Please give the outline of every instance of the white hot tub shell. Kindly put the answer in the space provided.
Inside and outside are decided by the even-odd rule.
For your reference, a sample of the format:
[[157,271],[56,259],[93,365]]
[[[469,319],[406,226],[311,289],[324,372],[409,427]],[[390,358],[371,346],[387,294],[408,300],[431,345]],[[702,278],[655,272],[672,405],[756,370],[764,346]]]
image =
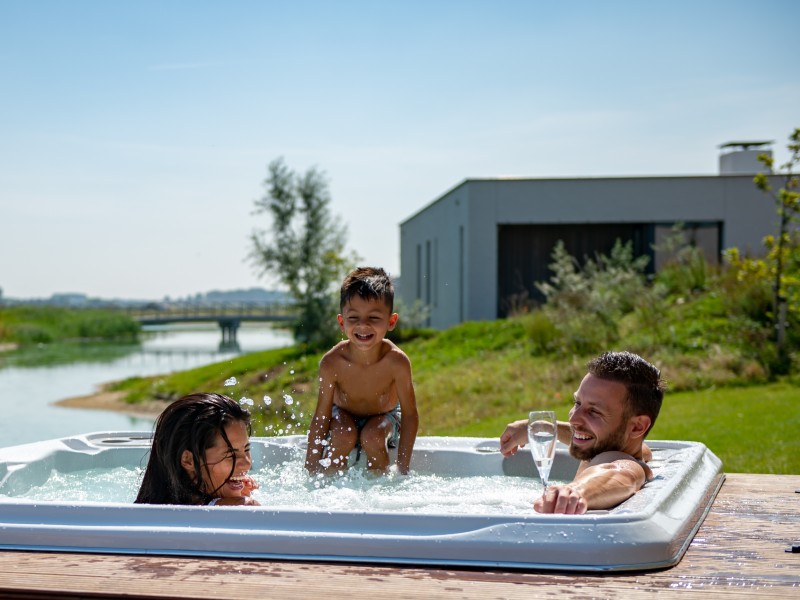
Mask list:
[[[656,478],[630,499],[610,511],[593,511],[583,515],[541,515],[531,510],[530,515],[410,514],[389,512],[290,510],[262,507],[225,507],[136,505],[129,503],[34,501],[17,497],[33,486],[41,485],[54,472],[144,465],[151,437],[148,432],[114,432],[91,434],[0,449],[0,549],[109,553],[231,557],[586,571],[642,570],[671,566],[680,560],[712,504],[724,478],[719,459],[701,443],[677,441],[647,441],[654,453],[652,465]],[[434,437],[421,437],[416,440],[411,472],[440,474],[444,476],[498,475],[530,478],[535,471],[529,452],[520,452],[506,460],[499,452],[497,439]],[[254,465],[277,464],[297,457],[306,440],[301,435],[275,438],[251,438]],[[553,466],[552,479],[570,480],[578,465],[561,445]]]

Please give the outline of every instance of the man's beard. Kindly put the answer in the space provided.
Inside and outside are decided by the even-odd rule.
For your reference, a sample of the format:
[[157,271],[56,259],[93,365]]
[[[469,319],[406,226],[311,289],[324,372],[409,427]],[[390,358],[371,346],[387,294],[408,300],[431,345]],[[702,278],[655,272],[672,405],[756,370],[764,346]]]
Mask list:
[[611,451],[621,451],[625,444],[625,438],[626,424],[624,421],[619,427],[603,439],[595,438],[594,443],[591,447],[583,448],[578,448],[571,442],[569,448],[570,455],[579,460],[583,460],[590,461],[596,456],[604,452]]

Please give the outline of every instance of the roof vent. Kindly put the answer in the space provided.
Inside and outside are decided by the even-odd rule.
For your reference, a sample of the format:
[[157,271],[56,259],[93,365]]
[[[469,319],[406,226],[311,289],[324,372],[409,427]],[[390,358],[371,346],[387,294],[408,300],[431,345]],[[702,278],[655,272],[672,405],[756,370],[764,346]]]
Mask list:
[[758,160],[758,156],[764,154],[772,157],[772,150],[764,147],[773,144],[773,141],[734,141],[720,145],[721,153],[719,159],[719,175],[742,174],[755,174],[759,172],[770,171]]

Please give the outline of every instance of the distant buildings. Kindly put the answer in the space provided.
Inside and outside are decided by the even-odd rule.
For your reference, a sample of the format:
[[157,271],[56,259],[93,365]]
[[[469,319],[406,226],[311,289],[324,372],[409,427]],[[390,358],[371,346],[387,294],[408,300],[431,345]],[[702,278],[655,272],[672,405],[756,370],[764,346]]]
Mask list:
[[534,282],[548,280],[552,249],[558,240],[563,240],[568,252],[578,258],[609,252],[617,238],[632,241],[635,254],[651,256],[651,269],[658,270],[667,257],[654,249],[677,223],[683,223],[690,242],[702,248],[709,262],[718,263],[724,248],[735,247],[755,255],[763,253],[762,238],[776,229],[775,207],[753,184],[753,175],[764,169],[757,159],[769,142],[733,142],[722,146],[719,176],[676,176],[545,179],[467,179],[401,223],[399,296],[408,307],[418,300],[430,309],[429,326],[442,329],[467,320],[491,320],[505,316],[516,297],[538,297]]
[[47,298],[3,298],[0,288],[0,301],[4,300],[6,304],[44,305],[74,308],[143,308],[151,310],[188,306],[197,307],[205,307],[227,305],[252,306],[261,306],[275,304],[287,304],[292,300],[286,292],[277,290],[268,290],[260,288],[243,289],[224,291],[216,290],[205,293],[198,293],[192,296],[172,299],[166,297],[162,300],[148,300],[115,298],[111,299],[90,297],[82,293],[56,293]]

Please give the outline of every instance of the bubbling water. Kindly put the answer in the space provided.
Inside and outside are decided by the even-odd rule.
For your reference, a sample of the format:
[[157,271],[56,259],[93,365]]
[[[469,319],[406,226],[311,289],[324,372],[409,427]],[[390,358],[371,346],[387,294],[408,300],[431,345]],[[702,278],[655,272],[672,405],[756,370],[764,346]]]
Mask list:
[[[299,456],[291,460],[254,469],[251,474],[261,487],[253,492],[253,498],[263,506],[278,509],[326,511],[387,512],[425,514],[532,515],[532,501],[541,494],[541,483],[534,478],[503,476],[449,476],[441,474],[415,473],[405,476],[392,472],[382,476],[364,470],[364,458],[340,475],[310,477],[305,469],[303,458]],[[53,471],[46,482],[15,495],[14,499],[27,499],[37,501],[130,503],[136,498],[143,473],[142,466],[99,468],[66,472]]]
[[263,467],[251,473],[261,486],[252,496],[263,505],[294,510],[422,513],[435,514],[531,515],[533,500],[541,494],[541,485],[538,480],[523,477],[495,476],[448,476],[440,474],[420,474],[413,471],[407,477],[391,471],[388,475],[378,475],[368,472],[359,463],[338,475],[309,477],[303,466],[303,460],[291,460],[280,464]]
[[[12,496],[16,499],[20,498],[41,501],[86,502],[133,502],[137,494],[144,471],[142,467],[97,468],[64,472],[53,470],[48,478],[42,485],[29,488],[26,492]],[[0,497],[7,497],[1,493]]]

